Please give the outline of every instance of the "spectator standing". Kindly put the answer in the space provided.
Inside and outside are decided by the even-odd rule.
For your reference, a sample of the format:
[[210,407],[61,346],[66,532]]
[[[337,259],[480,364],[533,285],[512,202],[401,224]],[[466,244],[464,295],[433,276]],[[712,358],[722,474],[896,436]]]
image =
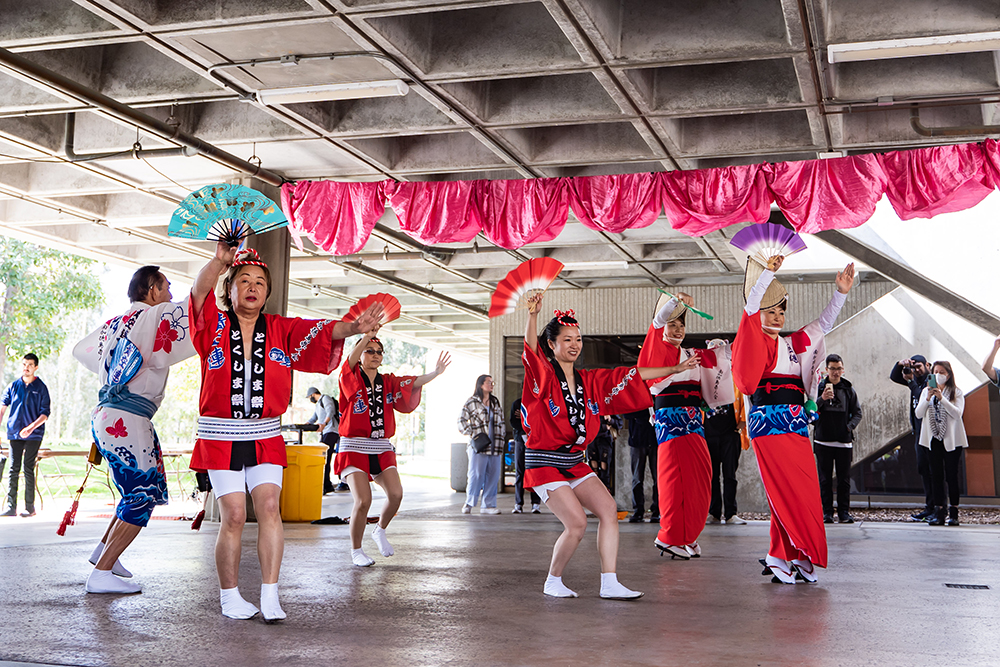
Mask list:
[[29,353],[22,358],[22,375],[5,389],[0,410],[0,424],[9,406],[10,412],[7,422],[7,435],[9,447],[10,467],[6,510],[1,516],[16,516],[18,480],[23,462],[25,483],[24,495],[25,509],[21,517],[35,516],[35,467],[36,457],[44,435],[44,424],[50,413],[50,398],[46,385],[36,375],[39,362],[37,355]]
[[890,373],[890,380],[898,384],[908,387],[911,395],[910,408],[911,429],[914,436],[914,442],[918,473],[921,477],[925,495],[925,506],[924,510],[911,516],[914,521],[925,521],[933,514],[934,502],[932,496],[932,490],[930,473],[929,452],[926,448],[920,446],[921,419],[915,415],[915,411],[920,395],[926,384],[929,376],[929,369],[926,359],[923,355],[917,354],[909,358],[901,360],[895,364]]
[[708,524],[717,524],[724,521],[726,525],[745,525],[745,521],[737,515],[737,479],[736,474],[742,449],[740,433],[734,404],[726,404],[707,412],[704,424],[705,437],[711,460],[712,469],[711,502],[709,508]]
[[650,408],[626,414],[629,431],[630,458],[632,475],[633,514],[629,519],[630,524],[644,521],[645,509],[644,480],[647,463],[650,470],[652,481],[652,499],[650,509],[650,523],[657,523],[661,520],[658,505],[659,493],[657,479],[657,440]]
[[587,448],[587,458],[590,466],[609,490],[613,492],[612,473],[612,463],[614,455],[614,445],[618,433],[625,422],[620,415],[602,415],[600,421],[600,428],[598,434]]
[[[306,396],[316,407],[313,415],[306,421],[311,424],[319,424],[321,442],[328,447],[324,472],[324,495],[333,492],[337,489],[331,481],[330,476],[332,458],[336,452],[339,441],[339,429],[340,417],[338,401],[331,396],[323,395],[317,387],[308,387]],[[340,484],[347,486],[341,480]]]
[[850,471],[853,449],[853,433],[862,418],[862,410],[853,386],[843,375],[845,369],[842,358],[834,353],[826,357],[827,377],[818,384],[819,396],[817,402],[818,418],[813,432],[814,445],[823,509],[824,523],[833,524],[833,498],[832,479],[835,468],[837,481],[837,507],[839,523],[855,523],[850,513]]
[[504,418],[502,406],[493,393],[493,378],[488,375],[482,375],[477,378],[474,394],[464,405],[458,421],[459,431],[471,438],[468,448],[469,462],[466,500],[461,513],[469,514],[477,504],[481,493],[482,497],[481,514],[499,514],[500,510],[496,506],[498,489],[505,441]]
[[[933,381],[929,381],[921,393],[915,412],[917,417],[923,420],[920,435],[919,446],[928,449],[934,507],[928,523],[932,525],[945,525],[947,515],[947,525],[959,525],[958,510],[960,495],[958,469],[963,449],[969,446],[962,418],[964,410],[964,395],[956,385],[951,364],[946,361],[935,361],[932,367]],[[947,483],[947,501],[945,494],[945,483]]]
[[[523,423],[522,406],[521,400],[519,396],[513,403],[510,414],[510,424],[512,428],[514,447],[515,485],[515,506],[511,513],[518,514],[523,513],[523,485],[525,469],[525,452],[527,436]],[[533,514],[540,514],[541,499],[532,488],[530,494]]]

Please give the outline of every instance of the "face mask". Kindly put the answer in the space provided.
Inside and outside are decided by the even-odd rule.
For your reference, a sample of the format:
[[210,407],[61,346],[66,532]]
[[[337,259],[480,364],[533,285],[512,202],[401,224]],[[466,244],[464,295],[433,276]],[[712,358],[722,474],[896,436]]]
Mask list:
[[313,404],[317,403],[317,399],[313,396],[309,399]]
[[935,377],[937,382],[938,387],[942,386],[946,383],[948,379],[948,375],[944,373],[935,373]]

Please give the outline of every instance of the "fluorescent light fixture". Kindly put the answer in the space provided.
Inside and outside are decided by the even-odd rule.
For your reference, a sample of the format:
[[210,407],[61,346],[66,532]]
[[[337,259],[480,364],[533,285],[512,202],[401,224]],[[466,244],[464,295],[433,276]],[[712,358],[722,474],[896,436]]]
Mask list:
[[628,270],[628,262],[624,260],[596,260],[594,261],[575,261],[563,262],[564,266],[567,270],[590,269],[611,269]]
[[832,63],[874,60],[946,54],[980,52],[1000,50],[1000,31],[910,38],[828,45],[828,61]]
[[403,96],[407,94],[409,87],[404,81],[397,79],[387,80],[330,84],[268,89],[256,91],[256,99],[260,104],[270,105],[337,100],[397,96]]

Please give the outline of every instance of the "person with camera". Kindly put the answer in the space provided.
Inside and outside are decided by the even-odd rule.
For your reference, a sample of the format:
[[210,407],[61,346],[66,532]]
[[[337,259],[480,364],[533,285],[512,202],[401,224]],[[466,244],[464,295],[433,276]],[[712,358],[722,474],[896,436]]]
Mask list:
[[835,468],[837,480],[837,510],[839,523],[855,523],[850,513],[850,472],[853,450],[853,433],[862,418],[862,410],[856,393],[851,383],[843,377],[844,365],[842,358],[836,354],[829,354],[826,359],[827,376],[819,384],[817,406],[818,415],[813,436],[823,511],[824,523],[833,524],[833,474]]
[[[964,410],[964,394],[956,385],[951,364],[946,361],[935,361],[932,367],[933,374],[929,377],[916,406],[914,414],[923,421],[918,444],[928,451],[934,507],[928,521],[929,525],[943,525],[947,522],[951,526],[959,525],[958,510],[960,495],[958,472],[963,448],[969,447],[962,417]],[[945,484],[947,484],[947,500],[945,494]]]
[[499,401],[493,394],[493,378],[488,375],[482,375],[477,378],[474,395],[466,401],[458,420],[459,432],[470,437],[468,449],[469,461],[466,501],[461,512],[468,515],[476,505],[482,495],[481,514],[499,514],[500,510],[496,507],[499,482],[502,467],[505,439],[504,411]]
[[911,397],[909,413],[915,448],[918,473],[922,480],[925,498],[925,507],[921,512],[913,514],[911,518],[916,521],[926,521],[933,513],[934,503],[932,495],[929,453],[927,449],[919,445],[921,426],[921,419],[916,416],[915,412],[921,393],[926,386],[930,371],[926,359],[923,355],[917,354],[909,358],[903,359],[896,363],[890,373],[890,380],[898,384],[909,387]]

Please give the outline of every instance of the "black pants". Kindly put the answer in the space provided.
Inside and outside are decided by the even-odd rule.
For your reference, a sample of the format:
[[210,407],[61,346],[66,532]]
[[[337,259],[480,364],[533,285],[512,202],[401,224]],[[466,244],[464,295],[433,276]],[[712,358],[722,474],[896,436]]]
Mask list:
[[9,440],[10,459],[9,488],[6,506],[6,511],[16,510],[19,475],[21,471],[23,461],[25,484],[24,500],[25,504],[25,511],[30,513],[35,511],[34,505],[35,497],[35,468],[37,454],[42,440]]
[[942,440],[932,439],[929,456],[933,494],[933,504],[938,507],[946,507],[945,482],[947,486],[947,496],[951,506],[958,507],[960,499],[960,492],[958,476],[959,463],[961,459],[963,448],[957,447],[951,452],[946,451]]
[[328,449],[326,453],[326,461],[324,471],[324,493],[329,493],[333,491],[334,485],[331,481],[330,477],[332,457],[337,453],[337,447],[339,443],[339,434],[335,433],[329,433],[321,436],[321,443],[327,445]]
[[[514,435],[514,442],[515,491],[515,505],[519,507],[523,506],[524,494],[525,454],[526,445],[524,435]],[[532,505],[539,505],[542,501],[536,492],[532,489],[530,495]]]
[[730,518],[737,513],[737,480],[736,473],[738,468],[740,455],[742,450],[740,436],[738,431],[733,431],[720,434],[706,434],[706,440],[711,458],[712,466],[712,487],[709,514],[716,518]]
[[931,476],[930,457],[930,450],[917,443],[919,434],[915,434],[915,439],[916,457],[918,473],[921,478],[925,495],[925,506],[929,508],[934,505],[933,488]]
[[814,444],[814,452],[816,456],[820,491],[824,515],[832,516],[834,511],[833,496],[833,475],[835,470],[837,481],[837,509],[839,516],[844,517],[849,514],[850,506],[850,471],[853,452],[853,448],[828,446],[820,444]]
[[587,456],[589,464],[592,469],[609,490],[613,489],[612,481],[613,467],[614,444],[609,436],[602,435],[598,435],[587,448]]
[[653,484],[650,512],[652,516],[659,516],[658,501],[657,466],[657,446],[651,447],[630,447],[630,453],[632,477],[632,486],[633,508],[634,513],[641,515],[645,513],[644,481],[647,462],[649,467]]

